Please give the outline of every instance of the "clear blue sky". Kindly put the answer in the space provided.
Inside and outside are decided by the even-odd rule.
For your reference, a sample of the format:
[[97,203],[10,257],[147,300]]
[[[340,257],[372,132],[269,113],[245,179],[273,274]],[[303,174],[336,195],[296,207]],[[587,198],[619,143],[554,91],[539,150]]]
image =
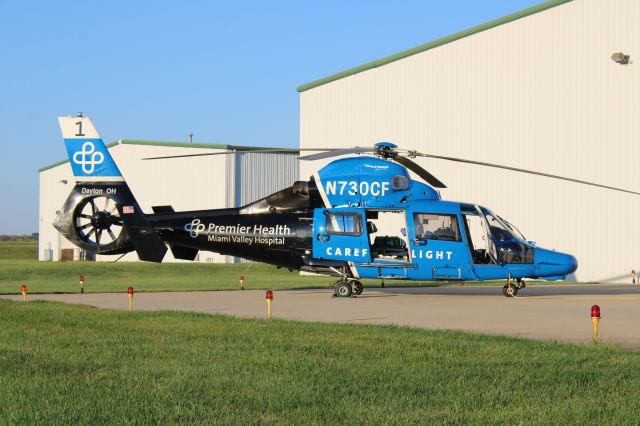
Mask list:
[[91,117],[107,143],[121,138],[184,141],[191,130],[196,142],[292,147],[299,146],[299,102],[296,86],[435,39],[540,3],[542,0],[354,1],[207,1],[113,1],[107,2],[7,1],[0,4],[0,235],[38,232],[38,168],[67,157],[55,117],[82,111]]

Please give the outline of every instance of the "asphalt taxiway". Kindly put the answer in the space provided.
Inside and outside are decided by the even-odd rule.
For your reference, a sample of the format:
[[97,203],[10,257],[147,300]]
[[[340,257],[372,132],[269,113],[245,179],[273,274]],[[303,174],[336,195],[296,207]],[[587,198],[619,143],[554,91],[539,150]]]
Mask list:
[[[516,298],[503,297],[501,286],[479,287],[473,286],[435,287],[365,288],[363,295],[353,298],[333,298],[331,289],[287,290],[274,291],[273,318],[326,322],[361,324],[391,324],[432,329],[448,329],[527,338],[585,343],[591,342],[592,326],[590,307],[597,303],[601,309],[600,334],[602,342],[640,349],[640,285],[622,284],[592,284],[588,285],[551,285],[529,286],[520,292]],[[134,310],[178,310],[261,318],[266,317],[265,291],[209,291],[205,292],[181,292],[135,293]],[[82,304],[109,309],[128,310],[128,297],[126,293],[86,293],[72,294],[29,295],[29,300],[48,300]],[[0,297],[20,301],[21,295]]]

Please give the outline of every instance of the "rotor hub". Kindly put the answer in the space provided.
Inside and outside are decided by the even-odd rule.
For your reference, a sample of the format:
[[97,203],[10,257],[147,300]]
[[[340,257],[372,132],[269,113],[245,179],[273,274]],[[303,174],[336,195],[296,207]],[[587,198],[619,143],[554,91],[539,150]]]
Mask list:
[[396,158],[398,154],[396,150],[397,147],[398,146],[390,142],[379,142],[374,145],[375,153],[379,156],[385,159]]
[[91,218],[91,222],[92,226],[96,229],[104,230],[110,228],[113,223],[115,218],[110,212],[104,211],[97,211]]

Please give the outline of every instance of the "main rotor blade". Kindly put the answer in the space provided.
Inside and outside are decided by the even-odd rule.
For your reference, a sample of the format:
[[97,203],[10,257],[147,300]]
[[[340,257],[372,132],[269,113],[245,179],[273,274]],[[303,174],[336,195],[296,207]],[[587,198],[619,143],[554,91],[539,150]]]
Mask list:
[[323,148],[269,148],[267,149],[263,149],[231,151],[217,152],[193,154],[189,154],[165,156],[143,158],[142,160],[153,160],[164,159],[179,158],[196,157],[218,155],[243,154],[244,153],[298,153],[302,151],[325,151],[331,149]]
[[596,183],[552,174],[540,172],[503,165],[459,158],[429,154],[425,154],[413,151],[409,151],[410,156],[416,156],[439,159],[449,161],[462,163],[479,165],[489,167],[507,170],[551,178],[561,180],[612,190],[636,195],[640,195],[640,192],[633,191]]
[[355,148],[339,149],[317,149],[317,151],[326,151],[322,152],[305,156],[298,159],[305,160],[309,161],[318,160],[344,155],[353,154],[358,154],[362,153],[375,152],[374,148],[353,147]]
[[423,179],[432,186],[438,188],[446,188],[446,185],[419,165],[411,160],[405,157],[398,156],[394,158],[396,162],[404,166],[415,173]]

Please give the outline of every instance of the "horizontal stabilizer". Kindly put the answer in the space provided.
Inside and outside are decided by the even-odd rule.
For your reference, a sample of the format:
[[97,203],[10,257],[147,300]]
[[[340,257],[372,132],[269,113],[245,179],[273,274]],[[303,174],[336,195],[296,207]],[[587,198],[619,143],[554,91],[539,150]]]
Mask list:
[[174,213],[175,211],[173,207],[169,205],[166,205],[162,206],[152,206],[152,209],[154,213]]

